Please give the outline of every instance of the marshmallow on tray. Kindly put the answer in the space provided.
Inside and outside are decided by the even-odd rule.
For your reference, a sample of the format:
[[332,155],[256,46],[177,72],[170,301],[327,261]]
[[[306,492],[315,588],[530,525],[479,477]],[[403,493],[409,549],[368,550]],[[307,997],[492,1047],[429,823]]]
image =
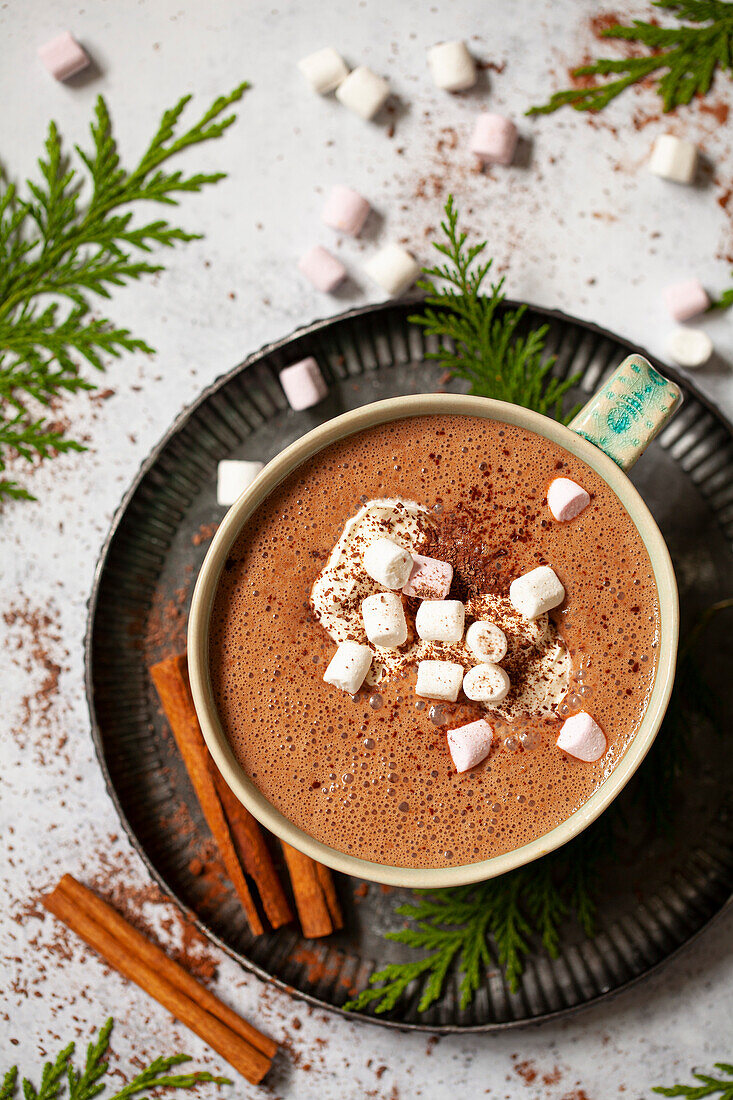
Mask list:
[[600,758],[606,751],[606,739],[602,729],[587,712],[581,712],[566,719],[562,727],[556,742],[557,746],[569,755],[585,762],[591,762]]
[[380,592],[366,598],[361,605],[362,616],[367,637],[372,644],[385,648],[397,648],[405,643],[407,636],[407,625],[400,595],[394,592]]
[[409,551],[387,538],[378,538],[368,546],[363,556],[364,569],[371,578],[384,587],[393,590],[402,588],[410,573],[412,566],[412,557]]
[[327,683],[351,694],[355,695],[363,683],[371,665],[372,653],[368,646],[347,640],[341,643],[326,669],[323,680]]
[[336,98],[345,106],[353,111],[365,120],[371,120],[384,105],[390,94],[390,87],[387,81],[376,74],[366,66],[362,65],[353,70],[339,85],[336,91]]
[[317,362],[314,357],[308,357],[285,368],[280,372],[279,379],[288,401],[292,408],[297,411],[303,410],[317,404],[328,395],[328,386],[323,377]]
[[357,237],[362,229],[371,209],[369,202],[355,190],[342,185],[335,185],[332,189],[327,200],[322,213],[322,220],[325,224],[334,229],[350,236]]
[[38,48],[38,56],[51,75],[59,81],[63,81],[83,70],[90,64],[90,58],[82,47],[69,32],[64,32]]
[[710,298],[698,279],[690,279],[668,286],[664,291],[664,298],[668,309],[675,320],[683,322],[706,311],[711,306]]
[[232,460],[223,460],[218,463],[217,472],[217,503],[222,506],[231,506],[238,498],[254,481],[263,468],[263,463],[258,461]]
[[503,116],[483,111],[477,118],[470,144],[471,151],[479,157],[482,161],[506,166],[512,163],[518,140],[518,132],[514,123],[509,119]]
[[463,691],[467,698],[474,702],[493,703],[499,703],[505,699],[509,692],[511,685],[510,680],[505,670],[495,663],[482,663],[471,668],[466,674],[463,680]]
[[495,624],[486,620],[479,620],[471,624],[466,633],[466,644],[475,657],[481,662],[494,664],[500,662],[507,653],[507,638],[503,631]]
[[670,134],[664,134],[656,138],[648,165],[649,171],[656,175],[674,182],[687,184],[692,183],[696,175],[698,154],[697,146],[691,141],[679,138]]
[[325,293],[329,293],[333,291],[343,282],[347,275],[345,266],[322,246],[315,246],[301,258],[298,265],[299,269],[317,289]]
[[575,482],[568,478],[560,477],[553,480],[548,488],[547,501],[549,509],[554,519],[561,522],[567,522],[577,517],[590,503],[590,497],[587,491]]
[[675,363],[685,368],[692,369],[703,366],[711,357],[713,353],[713,342],[705,331],[689,327],[681,327],[674,330],[667,340],[666,348],[668,353]]
[[390,295],[396,297],[405,292],[415,281],[420,273],[420,267],[410,253],[397,244],[389,243],[383,247],[364,263],[363,268],[366,274],[386,292]]
[[420,638],[426,641],[451,642],[455,643],[461,640],[463,635],[465,615],[465,608],[462,602],[457,600],[424,600],[418,608],[415,620],[416,629]]
[[489,753],[493,737],[493,729],[486,719],[480,719],[448,731],[447,736],[448,747],[454,764],[459,773],[469,770],[485,759]]
[[476,83],[476,68],[474,60],[463,41],[458,40],[438,44],[428,50],[427,59],[431,75],[437,87],[452,92],[466,90]]
[[463,666],[455,662],[435,660],[423,660],[418,663],[416,691],[416,695],[447,702],[456,702],[462,683],[464,670]]
[[336,89],[347,76],[349,70],[340,55],[331,47],[326,47],[309,55],[298,62],[298,67],[315,92],[319,94],[326,94]]
[[560,605],[565,597],[565,589],[554,571],[549,566],[540,566],[512,581],[509,594],[510,601],[517,612],[525,618],[532,620]]
[[408,579],[402,590],[404,594],[422,599],[441,600],[445,598],[449,592],[453,576],[453,567],[448,563],[429,557],[417,554],[412,554],[413,566]]

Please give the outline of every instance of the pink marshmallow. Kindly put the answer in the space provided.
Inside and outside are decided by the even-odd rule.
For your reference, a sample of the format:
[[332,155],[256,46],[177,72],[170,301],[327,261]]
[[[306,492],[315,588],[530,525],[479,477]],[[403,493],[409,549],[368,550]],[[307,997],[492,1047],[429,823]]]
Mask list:
[[453,575],[453,567],[448,563],[418,554],[413,554],[413,566],[407,582],[401,590],[404,594],[422,599],[437,600],[443,600],[449,592]]
[[287,367],[281,371],[279,379],[288,401],[294,410],[299,411],[313,406],[325,398],[328,393],[328,386],[322,375],[317,362],[314,357],[309,357]]
[[512,162],[518,141],[518,132],[514,123],[509,119],[500,115],[484,112],[477,117],[470,145],[470,150],[484,161],[508,166]]
[[51,75],[59,81],[65,80],[84,69],[90,64],[90,59],[85,51],[69,32],[65,31],[53,39],[47,42],[38,49],[38,56]]
[[548,488],[547,501],[549,509],[554,518],[561,522],[567,522],[577,517],[590,503],[590,496],[584,488],[568,478],[560,477],[553,480]]
[[480,719],[447,732],[448,747],[454,764],[459,773],[467,771],[482,761],[489,753],[493,736],[493,729],[487,720]]
[[359,235],[370,212],[371,208],[369,202],[353,189],[341,185],[337,185],[332,188],[322,213],[322,221],[329,227],[355,237]]
[[666,305],[672,316],[678,321],[683,322],[707,310],[710,306],[710,298],[698,279],[690,279],[668,286],[663,292]]
[[315,245],[299,262],[299,269],[311,282],[318,290],[329,293],[335,290],[346,278],[347,272],[343,264],[323,247]]
[[564,723],[556,742],[557,746],[569,755],[585,762],[591,762],[597,760],[605,753],[607,744],[605,735],[601,728],[587,712],[581,712],[568,718]]

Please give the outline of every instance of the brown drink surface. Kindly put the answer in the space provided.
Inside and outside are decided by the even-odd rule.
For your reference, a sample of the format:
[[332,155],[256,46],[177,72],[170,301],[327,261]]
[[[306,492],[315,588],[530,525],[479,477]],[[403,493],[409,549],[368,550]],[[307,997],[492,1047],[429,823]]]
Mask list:
[[[226,561],[212,615],[210,661],[213,691],[223,728],[241,765],[269,801],[297,826],[334,848],[365,859],[399,866],[435,867],[475,862],[513,849],[548,832],[586,802],[618,762],[640,725],[653,684],[658,650],[659,602],[648,553],[621,502],[593,469],[548,440],[517,427],[478,418],[442,415],[405,419],[359,433],[326,448],[289,475],[247,523]],[[544,563],[553,567],[566,589],[566,601],[552,615],[572,656],[571,710],[587,709],[606,733],[609,751],[594,764],[573,760],[555,746],[562,718],[524,722],[532,749],[519,746],[518,727],[499,720],[489,756],[471,771],[457,774],[446,746],[446,730],[487,714],[465,699],[433,708],[415,695],[415,670],[376,689],[363,688],[355,698],[323,682],[323,673],[337,647],[313,616],[308,603],[312,586],[348,520],[365,500],[383,497],[411,499],[429,507],[434,521],[423,553],[454,564],[452,597],[465,600],[476,590],[506,596],[512,579]],[[576,519],[566,524],[553,521],[546,502],[547,486],[557,475],[574,479],[591,494],[591,505]],[[408,601],[408,622],[412,622],[416,601]]]

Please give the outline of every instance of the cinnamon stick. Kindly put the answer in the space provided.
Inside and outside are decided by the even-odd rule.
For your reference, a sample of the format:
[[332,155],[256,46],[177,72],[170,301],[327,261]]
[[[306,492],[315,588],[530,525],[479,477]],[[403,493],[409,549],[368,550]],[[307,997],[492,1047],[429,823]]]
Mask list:
[[95,919],[63,890],[58,888],[43,900],[45,907],[95,950],[115,969],[159,1002],[179,1020],[193,1031],[253,1084],[259,1083],[270,1068],[271,1059],[198,1003],[201,994],[197,991],[197,999],[193,999],[164,977],[160,970],[149,965],[138,955],[125,946],[102,924]]
[[166,716],[170,724],[200,805],[222,858],[227,873],[241,901],[251,929],[256,936],[263,933],[264,929],[241,868],[222,806],[209,766],[209,754],[197,719],[189,684],[185,654],[163,659],[149,669]]
[[303,933],[306,938],[319,938],[330,934],[336,929],[343,927],[343,920],[330,870],[283,841],[282,847],[290,876],[294,896]]
[[240,1017],[193,977],[185,968],[171,958],[159,947],[148,939],[109,904],[70,875],[65,874],[55,889],[64,895],[80,910],[84,912],[117,939],[122,947],[153,969],[164,979],[196,1002],[204,1009],[216,1017],[267,1057],[271,1059],[277,1051],[277,1044]]
[[272,928],[276,929],[293,920],[293,914],[274,866],[270,853],[259,825],[256,820],[235,796],[211,759],[210,763],[215,786],[227,819],[235,847],[246,872],[256,884],[262,906]]

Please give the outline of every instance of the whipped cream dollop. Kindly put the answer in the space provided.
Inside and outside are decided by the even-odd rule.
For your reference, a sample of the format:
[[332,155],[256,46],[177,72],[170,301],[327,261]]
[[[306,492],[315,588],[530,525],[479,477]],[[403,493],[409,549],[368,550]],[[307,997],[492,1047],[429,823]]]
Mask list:
[[[383,590],[365,571],[362,558],[366,549],[376,539],[386,537],[413,553],[418,553],[431,520],[429,510],[418,502],[396,498],[379,498],[367,502],[347,522],[340,537],[312,588],[311,603],[315,616],[335,643],[351,640],[370,646],[375,656],[366,682],[373,686],[392,678],[423,660],[440,660],[461,663],[467,671],[478,662],[463,638],[456,643],[430,642],[419,638],[408,615],[408,639],[399,649],[387,649],[368,643],[361,612],[361,602],[369,596]],[[507,598],[491,593],[483,593],[465,603],[468,619],[488,620],[500,627],[507,637],[507,652],[501,663],[511,679],[511,689],[503,702],[484,705],[486,709],[511,721],[523,716],[550,717],[567,693],[571,670],[570,655],[556,627],[546,614],[531,621],[522,617]]]

